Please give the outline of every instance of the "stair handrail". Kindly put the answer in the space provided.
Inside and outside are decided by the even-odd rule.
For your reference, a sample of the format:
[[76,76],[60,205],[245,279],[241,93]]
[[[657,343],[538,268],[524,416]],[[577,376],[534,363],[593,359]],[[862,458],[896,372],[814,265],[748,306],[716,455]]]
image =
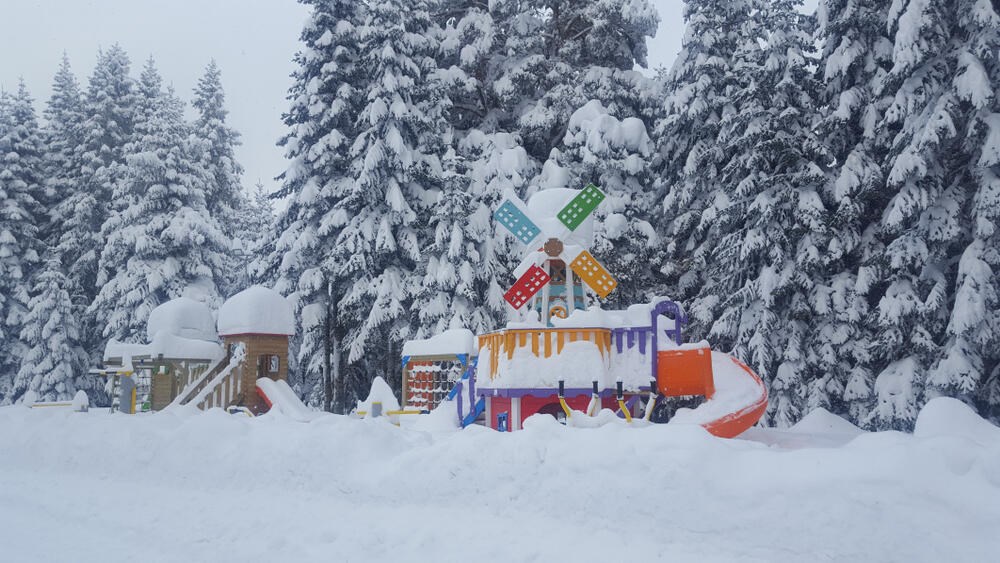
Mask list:
[[246,354],[246,349],[244,343],[238,343],[234,348],[231,355],[229,364],[224,368],[189,402],[200,408],[201,406],[215,389],[221,383],[232,373],[234,369],[240,366],[245,358]]
[[167,407],[172,407],[182,405],[189,402],[191,398],[201,391],[217,370],[227,358],[229,356],[225,355],[213,361],[198,378],[186,385],[170,403]]

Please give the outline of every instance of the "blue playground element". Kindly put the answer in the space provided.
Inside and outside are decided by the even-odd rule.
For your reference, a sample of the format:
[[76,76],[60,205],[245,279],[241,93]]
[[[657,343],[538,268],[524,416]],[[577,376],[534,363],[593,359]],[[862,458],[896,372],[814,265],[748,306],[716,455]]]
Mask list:
[[524,244],[528,245],[541,234],[540,228],[524,214],[524,212],[508,199],[498,208],[494,214],[496,221],[505,227],[517,238]]
[[462,420],[462,427],[464,428],[475,423],[479,416],[485,411],[486,405],[484,397],[480,397],[474,406],[473,410]]

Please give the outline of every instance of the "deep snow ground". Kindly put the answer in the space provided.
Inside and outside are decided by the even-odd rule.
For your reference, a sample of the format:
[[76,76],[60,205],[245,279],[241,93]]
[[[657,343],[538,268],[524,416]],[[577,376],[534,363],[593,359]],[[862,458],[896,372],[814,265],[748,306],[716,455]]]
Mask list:
[[6,407],[0,411],[0,560],[9,562],[224,561],[878,561],[995,561],[1000,554],[1000,432],[955,401],[938,399],[927,406],[913,435],[891,432],[859,435],[848,426],[819,414],[793,431],[751,430],[748,440],[717,440],[695,426],[568,428],[542,417],[529,420],[526,431],[503,435],[477,427],[458,432],[433,434],[396,428],[382,422],[327,415],[305,425],[274,414],[251,420],[214,411],[201,414],[113,415]]

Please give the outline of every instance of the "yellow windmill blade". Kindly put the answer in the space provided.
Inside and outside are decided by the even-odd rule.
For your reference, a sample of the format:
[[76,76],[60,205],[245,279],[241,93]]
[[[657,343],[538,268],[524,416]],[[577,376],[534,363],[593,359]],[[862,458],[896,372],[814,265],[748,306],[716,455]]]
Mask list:
[[583,250],[570,264],[571,269],[578,275],[581,280],[585,283],[598,295],[602,298],[606,298],[618,285],[617,281],[604,266],[599,263],[587,250]]

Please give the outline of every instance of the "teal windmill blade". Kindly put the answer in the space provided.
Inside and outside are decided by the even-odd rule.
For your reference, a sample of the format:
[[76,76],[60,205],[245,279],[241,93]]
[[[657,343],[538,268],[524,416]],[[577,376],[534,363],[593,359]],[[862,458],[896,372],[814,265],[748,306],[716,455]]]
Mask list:
[[562,224],[572,231],[579,227],[583,222],[606,197],[604,193],[594,184],[589,184],[576,196],[558,213],[557,217]]
[[516,205],[511,200],[507,200],[494,212],[494,217],[498,223],[502,225],[524,244],[529,246],[541,233],[541,229]]

